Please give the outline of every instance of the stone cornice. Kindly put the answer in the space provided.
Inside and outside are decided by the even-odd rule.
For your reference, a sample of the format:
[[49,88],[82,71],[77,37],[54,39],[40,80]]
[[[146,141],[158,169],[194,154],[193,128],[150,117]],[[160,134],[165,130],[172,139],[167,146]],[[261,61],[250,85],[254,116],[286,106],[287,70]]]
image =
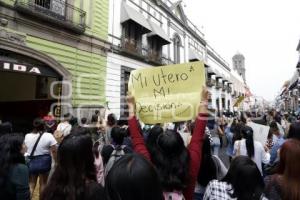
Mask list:
[[230,72],[231,70],[223,61],[216,56],[213,52],[208,49],[207,51],[208,55],[209,55],[218,62],[227,70]]

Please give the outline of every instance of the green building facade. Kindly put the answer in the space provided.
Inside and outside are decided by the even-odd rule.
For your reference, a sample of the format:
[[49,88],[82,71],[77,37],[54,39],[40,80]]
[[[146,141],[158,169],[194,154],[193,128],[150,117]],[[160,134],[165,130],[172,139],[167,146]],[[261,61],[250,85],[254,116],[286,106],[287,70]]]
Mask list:
[[106,63],[106,52],[110,47],[107,42],[108,32],[108,8],[109,0],[0,0],[0,90],[1,94],[0,101],[0,120],[15,120],[24,115],[31,119],[38,116],[42,116],[51,111],[58,117],[67,112],[72,112],[76,116],[80,116],[99,108],[106,102],[105,95]]

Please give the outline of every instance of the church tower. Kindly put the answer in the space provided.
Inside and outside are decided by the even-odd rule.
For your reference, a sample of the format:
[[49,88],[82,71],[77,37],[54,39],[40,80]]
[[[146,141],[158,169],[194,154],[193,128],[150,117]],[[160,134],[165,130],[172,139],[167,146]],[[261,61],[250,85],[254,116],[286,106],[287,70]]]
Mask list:
[[243,77],[244,82],[246,82],[245,71],[246,73],[245,64],[245,58],[242,54],[238,53],[237,54],[233,56],[232,60],[233,64],[233,70],[237,71],[239,75]]

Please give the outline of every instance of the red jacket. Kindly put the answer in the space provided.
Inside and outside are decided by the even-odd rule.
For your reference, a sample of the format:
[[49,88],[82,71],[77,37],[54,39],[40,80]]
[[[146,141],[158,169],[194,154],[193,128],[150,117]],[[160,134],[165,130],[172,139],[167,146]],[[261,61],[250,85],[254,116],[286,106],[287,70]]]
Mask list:
[[[190,155],[189,170],[189,176],[190,180],[188,185],[183,192],[184,196],[186,200],[193,200],[194,189],[198,174],[201,163],[202,149],[207,119],[207,114],[199,114],[196,120],[195,126],[190,144],[189,143],[188,150]],[[128,122],[134,150],[138,153],[142,155],[151,162],[151,156],[145,145],[144,139],[143,138],[139,131],[137,119],[134,117],[130,119],[129,118]]]

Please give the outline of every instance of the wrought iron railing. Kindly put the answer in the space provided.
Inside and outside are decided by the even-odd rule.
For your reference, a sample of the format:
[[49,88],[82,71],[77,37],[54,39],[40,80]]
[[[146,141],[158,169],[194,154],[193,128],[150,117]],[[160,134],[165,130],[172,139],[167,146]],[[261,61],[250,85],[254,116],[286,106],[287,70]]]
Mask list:
[[214,79],[208,78],[206,82],[206,85],[209,87],[211,87],[215,85],[216,83],[216,81]]
[[229,86],[228,85],[228,90],[227,90],[230,95],[232,92],[232,88]]
[[162,64],[162,56],[160,52],[155,51],[151,49],[148,49],[148,59],[152,62],[154,62],[158,64]]
[[176,64],[170,59],[166,57],[168,56],[164,55],[163,55],[161,61],[162,59],[162,65],[167,65]]
[[218,82],[216,82],[216,89],[218,89],[222,88],[222,84]]
[[225,92],[227,90],[227,86],[223,84],[222,87],[222,91]]
[[123,37],[121,39],[120,50],[125,53],[139,58],[142,59],[147,62],[150,62],[156,65],[165,65],[174,64],[171,60],[167,58],[167,56],[162,54],[159,52],[154,50],[150,47],[146,45],[142,45],[141,42],[138,41],[134,39]]
[[133,39],[123,37],[121,40],[121,49],[127,53],[133,54],[133,55],[142,57],[147,55],[146,49],[143,48],[141,43]]
[[79,33],[84,33],[86,26],[85,22],[86,18],[86,12],[67,3],[66,0],[16,0],[15,7],[20,11],[34,16],[39,17],[39,19],[55,23],[63,26]]

